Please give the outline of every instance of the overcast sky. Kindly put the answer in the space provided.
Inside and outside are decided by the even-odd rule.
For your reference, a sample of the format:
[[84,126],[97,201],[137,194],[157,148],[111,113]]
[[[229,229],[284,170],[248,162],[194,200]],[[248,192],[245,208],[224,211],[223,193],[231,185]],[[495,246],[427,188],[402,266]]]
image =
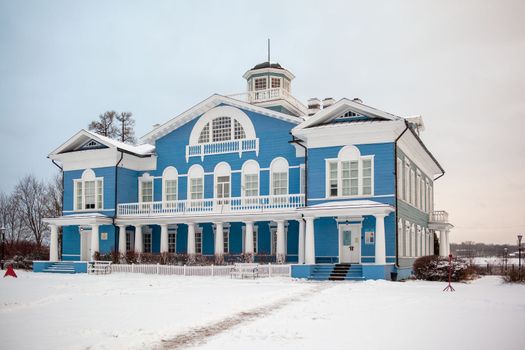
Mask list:
[[454,226],[450,241],[515,242],[517,232],[525,233],[525,1],[405,1],[401,2],[293,1],[23,1],[0,0],[0,191],[9,192],[23,174],[32,173],[47,179],[57,171],[46,155],[103,112],[110,109],[134,112],[138,137],[148,132],[153,124],[164,122],[214,93],[229,94],[245,91],[243,73],[253,65],[266,60],[266,38],[272,38],[272,59],[294,72],[293,94],[304,102],[310,97],[359,97],[367,104],[401,116],[422,115],[427,127],[422,138],[447,172],[435,185],[436,209],[446,209]]

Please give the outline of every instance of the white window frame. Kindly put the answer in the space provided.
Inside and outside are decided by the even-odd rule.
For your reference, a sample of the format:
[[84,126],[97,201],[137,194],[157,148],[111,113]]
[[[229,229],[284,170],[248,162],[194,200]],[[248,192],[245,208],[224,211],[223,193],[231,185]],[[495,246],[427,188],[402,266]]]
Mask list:
[[[258,77],[254,77],[253,80],[253,90],[251,91],[262,91],[267,90],[269,85],[268,82],[268,77],[266,76],[260,76]],[[257,89],[256,86],[256,81],[262,81],[264,80],[265,82],[265,86],[266,87]]]
[[398,199],[404,199],[404,187],[403,189],[404,182],[404,178],[403,176],[404,172],[404,168],[402,160],[398,156],[397,161],[397,187]]
[[177,226],[173,226],[173,227],[168,226],[168,252],[174,254],[176,254],[177,244],[177,230],[178,230]]
[[125,231],[126,237],[126,251],[134,251],[134,232],[131,230],[127,230]]
[[[145,229],[143,233],[143,252],[146,253],[152,253],[153,249],[153,240],[152,233],[151,229]],[[149,249],[147,249],[146,241],[149,237]]]
[[[164,169],[162,177],[162,200],[164,203],[169,201],[170,202],[178,200],[178,187],[179,183],[178,178],[178,172],[176,168],[171,166],[169,166]],[[175,181],[175,188],[174,199],[172,199],[168,200],[168,195],[170,196],[174,195],[172,193],[168,193],[168,189],[167,182],[170,181]]]
[[404,176],[404,191],[405,189],[403,200],[408,203],[410,202],[410,195],[411,197],[410,188],[410,163],[405,157]]
[[[273,159],[270,165],[270,192],[269,192],[271,196],[284,196],[289,194],[289,164],[286,159],[282,157],[277,158]],[[277,194],[274,193],[276,189],[274,185],[274,180],[275,174],[282,174],[285,173],[285,178],[286,182],[285,193]],[[284,188],[283,186],[278,188]]]
[[223,253],[225,254],[229,254],[230,248],[230,228],[228,227],[223,227]]
[[[341,149],[337,158],[325,159],[325,192],[326,198],[362,198],[373,197],[375,194],[375,155],[368,155],[362,156],[356,146],[346,146]],[[358,170],[358,184],[357,188],[358,190],[356,195],[348,194],[350,195],[343,195],[344,188],[343,187],[343,162],[357,162]],[[364,187],[363,162],[369,160],[370,160],[371,168],[371,194],[364,194]],[[330,166],[335,163],[337,164],[337,195],[332,195],[331,190],[331,181]],[[349,179],[352,179],[351,173]],[[350,190],[352,188],[350,183]]]
[[[193,200],[197,201],[205,199],[205,175],[204,170],[201,165],[195,164],[189,168],[187,176],[187,200]],[[202,193],[202,198],[192,198],[192,179],[202,179],[201,191],[194,193]]]
[[[231,168],[229,164],[225,162],[220,162],[215,166],[214,171],[214,198],[218,200],[218,186],[219,182],[218,181],[219,177],[228,177],[228,190],[227,196],[221,197],[221,199],[226,200],[231,198],[232,186],[232,181]],[[222,185],[226,184],[226,182],[221,182]]]
[[407,220],[405,220],[404,231],[405,247],[404,256],[406,257],[410,257],[411,255],[411,223]]
[[[243,197],[256,197],[260,195],[260,168],[258,162],[254,160],[248,160],[242,165],[241,178],[241,189],[242,189],[241,193]],[[252,194],[248,195],[247,192],[248,191],[246,179],[246,175],[254,176],[255,174],[257,180],[256,193],[255,195]],[[251,191],[255,191],[255,189],[248,189]]]
[[[86,212],[93,211],[97,211],[104,210],[104,177],[97,177],[92,169],[85,169],[80,179],[73,179],[73,205],[74,211]],[[96,207],[87,209],[85,208],[86,202],[86,182],[94,182],[94,202],[95,200],[94,206]],[[79,202],[78,193],[77,195],[79,185],[81,186],[80,197],[80,204]],[[100,195],[100,201],[99,198],[99,193]]]
[[400,257],[404,257],[405,255],[404,251],[405,247],[404,227],[402,218],[401,220],[400,218],[398,221],[398,256]]
[[[139,178],[139,194],[138,192],[139,199],[139,203],[149,203],[154,202],[154,177],[150,176],[150,174],[149,173],[145,173],[140,177]],[[144,201],[143,192],[143,183],[145,183],[146,182],[151,182],[151,201]]]
[[365,234],[365,244],[368,245],[373,245],[375,242],[375,232],[373,231],[366,231]]
[[198,226],[196,226],[195,229],[195,253],[198,254],[203,254],[203,231],[202,227]]

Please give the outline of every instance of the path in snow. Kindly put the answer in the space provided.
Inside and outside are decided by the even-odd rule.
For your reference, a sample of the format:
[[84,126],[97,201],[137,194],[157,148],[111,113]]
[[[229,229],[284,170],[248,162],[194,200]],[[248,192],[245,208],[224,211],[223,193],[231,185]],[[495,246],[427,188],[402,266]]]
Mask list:
[[237,326],[241,325],[245,326],[247,322],[268,316],[272,313],[294,302],[302,301],[306,298],[331,286],[324,283],[292,297],[284,298],[273,303],[246,311],[241,312],[217,322],[200,327],[195,328],[185,333],[168,340],[162,340],[162,348],[172,350],[181,349],[197,345],[202,345],[206,343],[209,338],[230,330]]

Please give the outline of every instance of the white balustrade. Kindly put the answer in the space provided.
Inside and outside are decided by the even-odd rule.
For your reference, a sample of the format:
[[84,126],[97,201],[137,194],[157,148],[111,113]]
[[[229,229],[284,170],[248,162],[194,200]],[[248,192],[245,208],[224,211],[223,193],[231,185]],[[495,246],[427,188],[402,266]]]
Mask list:
[[304,194],[291,194],[287,195],[263,196],[246,197],[216,198],[197,200],[162,201],[154,202],[125,203],[118,205],[118,216],[155,216],[186,215],[206,213],[215,214],[219,214],[237,212],[251,213],[260,212],[266,212],[295,209],[305,206],[305,199]]
[[290,92],[283,88],[270,88],[270,89],[251,91],[237,94],[229,95],[229,97],[244,101],[251,103],[255,103],[264,102],[277,99],[283,99],[287,101],[295,107],[305,113],[307,109],[305,105],[300,102],[300,101],[290,94]]
[[448,212],[447,212],[443,210],[439,210],[437,211],[433,211],[431,214],[430,220],[431,222],[442,223],[448,223]]
[[202,159],[207,155],[211,155],[233,153],[238,153],[241,157],[243,152],[255,151],[258,156],[259,149],[259,138],[253,139],[244,139],[223,141],[219,142],[203,143],[198,144],[194,145],[186,145],[186,160],[188,161],[189,158],[198,156]]

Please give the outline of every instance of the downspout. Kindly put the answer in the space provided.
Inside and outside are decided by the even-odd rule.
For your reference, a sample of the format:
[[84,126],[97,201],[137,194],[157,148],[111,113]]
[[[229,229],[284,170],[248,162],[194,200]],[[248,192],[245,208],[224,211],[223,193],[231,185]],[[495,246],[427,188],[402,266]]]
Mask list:
[[395,264],[396,268],[399,267],[399,259],[398,238],[399,230],[398,224],[399,226],[398,211],[398,180],[397,175],[398,177],[397,158],[397,144],[398,140],[402,137],[409,128],[408,122],[405,119],[405,128],[401,134],[395,139],[394,144],[394,162],[395,166],[394,170],[395,184],[395,197],[396,201],[395,214],[395,225],[396,229],[395,238],[396,262]]
[[308,201],[308,151],[307,147],[303,144],[300,142],[304,142],[303,140],[299,139],[292,135],[293,139],[288,143],[291,143],[296,144],[302,147],[305,151],[305,167],[304,184],[305,204],[305,206],[308,206],[307,199]]
[[[115,166],[115,177],[114,181],[115,185],[114,195],[115,197],[114,214],[112,218],[112,223],[114,227],[115,232],[116,232],[115,221],[117,215],[118,201],[118,167],[121,162],[123,159],[124,152],[120,149],[120,158],[116,165]],[[118,241],[116,233],[114,236],[115,241],[114,243],[115,251],[119,250],[118,249]],[[119,235],[121,234],[119,231]]]
[[[61,172],[62,182],[62,191],[61,200],[62,207],[61,205],[62,212],[59,214],[63,215],[64,201],[64,172],[63,167],[62,167],[53,159],[52,158],[52,163],[59,168]],[[62,260],[62,254],[61,256],[62,249],[61,244],[60,244],[59,253],[59,260]],[[60,227],[59,232],[59,237],[62,237],[61,233],[62,227]],[[60,239],[60,241],[61,243],[62,239]]]

